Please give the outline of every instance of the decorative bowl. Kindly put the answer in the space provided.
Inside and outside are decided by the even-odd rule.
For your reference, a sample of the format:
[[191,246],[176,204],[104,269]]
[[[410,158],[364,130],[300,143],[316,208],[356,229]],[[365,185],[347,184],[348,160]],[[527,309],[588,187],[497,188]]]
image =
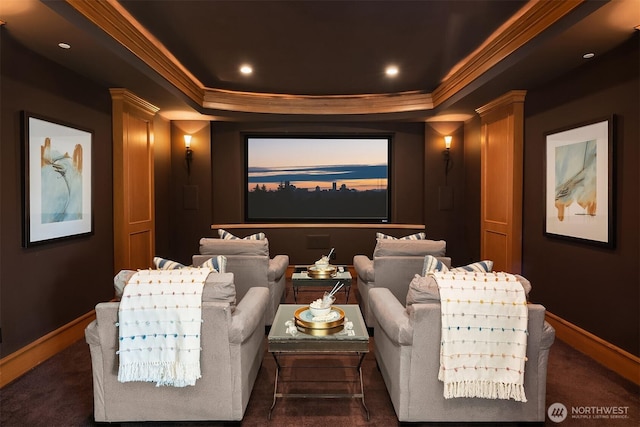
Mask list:
[[333,296],[330,297],[326,295],[322,298],[317,299],[310,303],[309,308],[310,312],[314,317],[325,316],[329,314],[331,310],[332,305],[335,301],[335,297]]
[[328,314],[331,310],[331,306],[330,306],[323,308],[315,308],[311,306],[310,305],[309,309],[314,317],[324,316]]
[[307,268],[307,272],[310,277],[318,279],[328,279],[334,276],[337,270],[335,266],[331,265],[324,266],[321,268],[317,268],[319,267],[315,265]]

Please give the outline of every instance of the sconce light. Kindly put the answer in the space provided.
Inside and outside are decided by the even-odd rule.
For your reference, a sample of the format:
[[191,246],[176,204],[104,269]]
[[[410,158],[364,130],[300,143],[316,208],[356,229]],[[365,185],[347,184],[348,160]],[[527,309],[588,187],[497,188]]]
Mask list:
[[190,175],[191,164],[193,155],[193,152],[190,147],[191,147],[191,140],[192,136],[185,133],[184,138],[185,147],[186,151],[185,154],[185,158],[187,165],[188,176],[189,175]]
[[452,136],[449,135],[445,136],[444,135],[445,149],[443,152],[443,155],[445,163],[445,185],[447,185],[447,176],[453,165],[450,156],[450,150],[452,138]]
[[448,150],[450,149],[452,138],[452,136],[448,135],[444,137],[445,144],[445,148]]

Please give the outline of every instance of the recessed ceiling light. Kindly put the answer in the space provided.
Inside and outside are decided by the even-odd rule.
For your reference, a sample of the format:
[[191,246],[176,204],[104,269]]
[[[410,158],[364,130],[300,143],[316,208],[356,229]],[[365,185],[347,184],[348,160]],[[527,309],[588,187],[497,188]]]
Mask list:
[[584,59],[590,59],[594,57],[595,55],[596,54],[589,52],[591,53],[585,53],[583,56]]
[[399,71],[398,67],[394,66],[388,66],[385,70],[386,75],[391,77],[396,76],[399,72]]
[[67,43],[61,42],[57,44],[59,45],[58,46],[63,49],[70,49],[71,47],[71,45]]
[[245,75],[247,75],[251,74],[253,70],[251,66],[247,65],[242,65],[240,68],[240,72]]

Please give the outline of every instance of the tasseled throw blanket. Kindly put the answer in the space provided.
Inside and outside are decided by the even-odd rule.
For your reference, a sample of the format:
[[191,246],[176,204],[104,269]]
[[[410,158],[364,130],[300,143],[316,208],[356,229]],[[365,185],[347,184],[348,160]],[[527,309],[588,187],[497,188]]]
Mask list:
[[444,398],[472,397],[494,399],[511,399],[526,403],[524,387],[524,369],[526,357],[528,310],[524,290],[515,276],[506,273],[446,272],[432,273],[438,284],[441,302],[442,326],[439,380],[444,381]]
[[202,319],[202,312],[201,308],[203,285],[211,269],[207,268],[185,268],[174,270],[140,270],[132,276],[125,287],[119,308],[119,364],[118,381],[123,382],[139,381],[156,382],[157,386],[169,386],[182,387],[195,384],[196,380],[201,377],[200,364],[200,335]]

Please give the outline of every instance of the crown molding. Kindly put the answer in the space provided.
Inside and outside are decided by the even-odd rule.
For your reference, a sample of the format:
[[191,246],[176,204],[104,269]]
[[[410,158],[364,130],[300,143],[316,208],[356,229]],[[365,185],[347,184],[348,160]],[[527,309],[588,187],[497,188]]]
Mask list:
[[167,48],[145,28],[115,0],[96,1],[92,0],[65,0],[68,4],[147,65],[159,74],[186,96],[197,104],[201,106],[204,87],[193,74],[189,72]]
[[257,93],[241,92],[207,88],[204,92],[204,101],[202,106],[209,109],[253,113],[313,115],[347,115],[393,113],[432,110],[433,106],[431,95],[420,91],[380,94],[340,95],[322,96]]
[[109,90],[113,101],[118,101],[126,104],[132,107],[137,108],[145,113],[149,114],[152,116],[156,114],[159,110],[159,108],[134,94],[128,90],[123,88],[110,88]]
[[73,8],[155,71],[193,102],[204,109],[232,112],[297,115],[359,115],[401,113],[432,110],[465,88],[503,60],[586,1],[582,0],[550,1],[531,0],[516,14],[491,35],[479,48],[454,67],[433,92],[413,91],[395,93],[316,96],[289,94],[276,94],[233,91],[206,87],[178,61],[174,55],[115,0],[64,0]]
[[473,52],[454,67],[433,92],[434,103],[436,107],[463,89],[499,63],[538,36],[586,0],[546,1],[531,0],[499,28],[482,44]]

